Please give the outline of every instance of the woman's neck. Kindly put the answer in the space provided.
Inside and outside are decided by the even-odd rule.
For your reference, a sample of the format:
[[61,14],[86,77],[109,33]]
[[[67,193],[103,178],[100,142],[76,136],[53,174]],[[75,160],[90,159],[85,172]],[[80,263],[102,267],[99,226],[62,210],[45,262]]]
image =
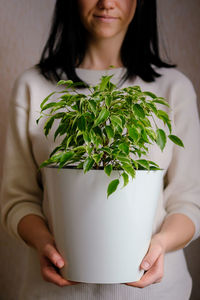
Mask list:
[[110,39],[106,39],[102,40],[94,40],[96,41],[91,40],[88,44],[86,54],[82,62],[79,66],[81,68],[87,69],[102,70],[108,69],[111,65],[117,68],[122,67],[123,67],[120,54],[121,44],[121,43],[114,41],[111,42]]

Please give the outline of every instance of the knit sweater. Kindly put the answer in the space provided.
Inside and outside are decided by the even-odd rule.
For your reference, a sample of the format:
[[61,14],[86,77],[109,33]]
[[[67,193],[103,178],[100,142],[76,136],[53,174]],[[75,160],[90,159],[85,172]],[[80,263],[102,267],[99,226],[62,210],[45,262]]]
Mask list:
[[[41,101],[50,93],[61,88],[47,80],[33,67],[19,76],[14,85],[9,108],[9,124],[7,134],[3,179],[1,193],[1,217],[3,226],[10,234],[23,242],[17,231],[18,222],[27,214],[34,214],[43,217],[48,223],[49,213],[48,200],[45,196],[45,187],[43,186],[44,176],[43,169],[38,173],[38,167],[49,155],[56,145],[53,141],[54,129],[46,139],[43,133],[44,119],[37,125],[36,120],[39,116]],[[200,128],[195,91],[189,79],[184,75],[175,69],[160,68],[156,71],[163,75],[154,82],[148,83],[137,77],[133,80],[126,80],[121,86],[139,85],[142,90],[150,91],[161,97],[165,97],[170,105],[171,109],[159,107],[166,110],[172,122],[173,133],[183,140],[184,148],[178,147],[168,140],[163,153],[156,144],[150,147],[148,158],[158,163],[160,167],[166,170],[164,189],[160,197],[153,229],[153,233],[158,231],[166,215],[180,213],[189,217],[195,225],[195,233],[192,240],[200,236],[200,177],[198,173],[200,168]],[[55,293],[55,299],[91,299],[105,299],[118,299],[116,295],[111,297],[110,292],[113,288],[113,296],[118,289],[120,299],[145,299],[159,299],[159,289],[163,300],[163,291],[168,289],[172,283],[176,283],[172,292],[171,299],[188,299],[191,287],[191,280],[186,267],[182,249],[166,255],[167,272],[161,284],[145,288],[142,293],[135,288],[119,285],[110,285],[110,289],[104,285],[81,284],[73,287],[67,287],[62,290],[42,280],[39,268],[33,265],[38,263],[33,249],[28,249],[29,255],[28,277],[34,274],[35,284],[31,278],[31,286],[37,288],[37,299],[53,299]],[[104,71],[88,70],[77,68],[76,71],[79,77],[91,85],[96,84],[102,75],[113,74],[113,82],[118,84],[126,68],[120,68]],[[180,261],[180,267],[182,271],[182,283],[178,284],[180,280],[180,271],[179,277],[169,275],[176,261]],[[23,291],[23,299],[36,299],[28,291],[28,278]],[[163,126],[161,121],[158,121],[159,127]],[[183,286],[186,290],[182,296]],[[95,292],[94,286],[99,287]],[[104,287],[108,294],[104,293]],[[58,138],[57,143],[62,140]],[[150,292],[154,291],[155,295]]]

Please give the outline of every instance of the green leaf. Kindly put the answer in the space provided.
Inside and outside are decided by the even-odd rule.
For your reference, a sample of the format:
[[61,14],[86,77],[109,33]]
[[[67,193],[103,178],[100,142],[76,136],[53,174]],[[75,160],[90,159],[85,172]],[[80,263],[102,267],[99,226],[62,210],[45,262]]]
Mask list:
[[70,135],[67,140],[66,147],[70,147],[69,146],[71,142],[74,137],[74,135]]
[[172,130],[171,121],[169,118],[168,114],[166,112],[162,110],[157,110],[157,112],[155,114],[158,118],[162,120],[165,125],[166,123],[169,130],[170,134]]
[[93,166],[95,161],[94,160],[92,157],[88,157],[85,161],[83,165],[84,173],[88,172]]
[[105,128],[108,139],[111,141],[111,140],[114,136],[114,132],[111,126],[106,125]]
[[163,151],[164,148],[166,143],[166,136],[165,132],[161,129],[157,129],[156,131],[157,135],[156,142],[162,151]]
[[157,99],[152,101],[153,103],[157,103],[165,105],[165,106],[170,107],[170,106],[167,101],[163,100],[162,100]]
[[108,147],[103,147],[99,149],[99,151],[103,151],[109,154],[110,156],[112,153],[112,152],[110,148]]
[[49,165],[53,163],[53,162],[50,157],[49,159],[44,161],[44,163],[43,161],[41,165],[40,163],[39,169],[40,169]]
[[171,122],[169,118],[167,113],[165,111],[159,110],[158,110],[156,115],[157,115],[158,118],[162,120],[165,125],[166,123],[168,127],[171,134]]
[[137,117],[138,116],[140,118],[145,118],[145,113],[142,107],[138,104],[134,104],[133,107],[133,111]]
[[132,158],[131,162],[132,160],[132,164],[133,164],[135,169],[138,170],[138,163],[134,160]]
[[40,105],[41,110],[42,109],[44,105],[49,99],[52,95],[56,93],[57,92],[53,92],[50,94],[44,99]]
[[[114,129],[115,131],[115,133],[117,133],[121,136],[123,131],[123,130],[124,129],[116,124]],[[116,138],[117,138],[117,137],[116,136]]]
[[78,147],[75,147],[74,146],[73,151],[76,151],[76,154],[80,152],[81,153],[85,153],[86,151],[85,146],[76,146]]
[[149,161],[149,164],[159,168],[159,165],[152,161]]
[[111,122],[116,129],[117,125],[116,127],[117,124],[119,127],[122,127],[122,122],[121,118],[115,115],[111,115],[110,118]]
[[165,122],[167,124],[170,134],[172,130],[171,124],[171,121],[168,119],[166,119]]
[[78,112],[80,111],[79,107],[76,103],[75,105],[71,106],[72,109]]
[[68,81],[62,80],[60,80],[57,84],[57,86],[63,85],[67,85],[69,88],[72,84],[73,86],[73,81],[71,80],[66,80]]
[[91,129],[89,135],[90,133],[91,142],[95,145],[96,145],[97,148],[98,146],[98,142],[97,137],[93,129]]
[[68,130],[67,130],[69,126],[69,123],[68,122],[64,122],[64,124],[62,121],[54,134],[54,141],[55,141],[57,136],[60,135],[60,136],[66,133],[67,133]]
[[51,153],[50,154],[50,159],[57,151],[62,150],[63,146],[62,145],[58,145],[60,146],[55,147]]
[[112,180],[109,184],[107,190],[107,198],[114,192],[115,192],[118,186],[120,181],[118,180],[120,179],[114,179],[116,180]]
[[84,162],[80,162],[77,166],[77,169],[83,169],[83,166]]
[[129,177],[127,173],[125,172],[123,172],[122,175],[124,182],[123,188],[124,187],[129,183]]
[[60,98],[66,103],[68,103],[68,102],[72,97],[73,96],[69,93],[65,93],[63,96],[62,94]]
[[55,106],[55,104],[58,104],[55,102],[51,102],[43,106],[43,109],[42,107],[41,112],[45,110]]
[[90,112],[85,112],[83,115],[88,122],[93,122],[95,120],[95,116],[94,113]]
[[184,145],[181,139],[179,138],[175,135],[168,135],[168,136],[172,142],[182,147],[184,147]]
[[[89,86],[85,83],[83,82],[73,82],[73,87],[79,86],[83,86],[87,87]],[[87,96],[83,94],[79,94],[83,97],[85,97]]]
[[129,164],[130,163],[130,159],[126,156],[118,155],[117,153],[116,157],[120,162],[124,163],[128,163]]
[[55,114],[54,117],[56,119],[60,119],[64,117],[66,117],[66,113],[64,112],[59,112]]
[[107,175],[110,176],[110,175],[112,171],[112,167],[113,169],[112,165],[108,165],[104,167],[104,170]]
[[113,76],[114,75],[109,75],[111,76],[102,76],[100,85],[99,86],[100,90],[103,91],[105,90],[108,84],[108,83]]
[[157,109],[155,104],[151,102],[147,103],[146,102],[146,106],[156,115],[157,115]]
[[42,117],[43,119],[43,115],[41,115],[36,121],[37,125]]
[[45,124],[44,129],[45,136],[47,136],[48,135],[50,130],[52,127],[53,123],[55,119],[54,120],[54,116],[52,117],[51,117],[47,120]]
[[59,168],[62,168],[66,163],[67,162],[73,157],[74,153],[73,151],[68,151],[70,152],[65,153],[61,156],[60,161]]
[[128,133],[131,138],[135,141],[137,141],[139,139],[139,135],[138,130],[134,127],[128,127]]
[[129,145],[126,143],[122,143],[119,145],[119,149],[123,151],[121,152],[123,152],[128,155],[129,153]]
[[92,142],[91,141],[91,139],[88,133],[87,132],[83,132],[83,138],[86,143]]
[[144,142],[149,143],[149,139],[148,138],[147,133],[144,127],[143,127],[142,131],[141,134],[142,132],[142,137],[144,141]]
[[150,169],[148,170],[155,170],[153,171],[158,170],[162,170],[158,167],[154,166],[150,166]]
[[165,119],[169,119],[169,116],[168,115],[165,111],[161,110],[157,110],[157,116],[162,119],[163,117],[165,121]]
[[155,131],[151,129],[147,128],[146,131],[147,134],[151,140],[155,142],[156,140],[156,136],[157,138]]
[[91,156],[91,154],[93,150],[93,146],[92,148],[89,144],[86,146],[86,150],[89,156],[90,154]]
[[96,115],[97,109],[97,105],[95,101],[93,100],[89,100],[88,103],[90,108],[92,112]]
[[62,100],[58,99],[60,100],[58,102],[54,102],[54,108],[52,108],[51,112],[54,112],[61,109],[62,108],[66,107],[66,102]]
[[105,98],[105,103],[108,108],[110,107],[111,101],[112,99],[110,95],[107,95]]
[[143,92],[143,94],[149,96],[154,99],[158,97],[153,93],[148,91],[144,91],[146,92]]
[[93,156],[92,156],[96,164],[98,165],[103,155],[103,153],[95,154],[97,153],[93,154]]
[[96,135],[103,139],[103,135],[100,127],[98,126],[94,127],[92,128],[94,129],[92,129]]
[[95,121],[94,126],[97,126],[102,123],[106,121],[109,116],[109,111],[104,107],[103,107],[99,114],[99,115]]
[[148,161],[143,159],[138,159],[140,160],[136,160],[139,165],[146,169],[149,169],[149,162]]
[[120,114],[120,113],[119,111],[120,117],[122,121],[122,126],[123,128],[126,122],[126,120],[124,116]]
[[151,121],[150,123],[149,119],[145,118],[144,119],[140,119],[141,123],[147,128],[147,127],[151,127]]
[[77,122],[79,130],[84,131],[86,130],[86,121],[84,116],[82,115],[78,120],[78,124]]
[[135,176],[135,171],[131,164],[123,163],[122,166],[125,171],[130,175],[131,175],[132,178],[136,177]]

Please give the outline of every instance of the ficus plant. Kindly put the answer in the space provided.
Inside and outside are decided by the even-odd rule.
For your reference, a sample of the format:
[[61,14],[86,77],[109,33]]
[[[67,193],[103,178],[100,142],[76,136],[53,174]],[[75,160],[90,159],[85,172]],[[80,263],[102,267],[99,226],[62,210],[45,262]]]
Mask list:
[[[161,168],[154,162],[143,158],[147,154],[150,145],[156,143],[163,152],[168,137],[173,143],[183,147],[183,143],[180,138],[172,134],[171,120],[166,112],[158,108],[158,104],[170,107],[165,99],[157,96],[151,92],[147,91],[142,91],[139,86],[131,86],[119,88],[111,82],[112,75],[110,76],[102,76],[100,82],[95,86],[88,87],[89,93],[78,92],[76,87],[84,83],[75,83],[70,80],[60,80],[57,85],[64,85],[64,89],[58,92],[54,92],[49,95],[42,101],[40,115],[36,122],[38,123],[41,118],[47,118],[44,127],[44,133],[47,137],[55,120],[59,120],[58,125],[54,133],[54,142],[59,135],[63,137],[62,142],[53,150],[48,159],[41,164],[40,168],[50,165],[56,165],[59,169],[69,165],[83,170],[85,173],[92,169],[103,169],[106,175],[110,176],[113,170],[120,170],[119,177],[110,182],[107,189],[107,197],[113,193],[117,188],[120,182],[120,176],[123,176],[124,187],[129,183],[129,179],[135,177],[136,170],[158,170]],[[158,127],[156,121],[161,119],[169,133]],[[59,95],[56,100],[50,102],[50,98],[56,93]]]

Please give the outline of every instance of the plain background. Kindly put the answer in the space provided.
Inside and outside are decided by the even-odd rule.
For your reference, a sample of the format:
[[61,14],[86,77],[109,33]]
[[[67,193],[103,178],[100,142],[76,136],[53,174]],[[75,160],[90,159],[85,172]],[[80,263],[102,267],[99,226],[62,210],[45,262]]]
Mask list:
[[[49,31],[55,0],[0,0],[0,104],[1,108],[0,113],[0,180],[2,175],[2,167],[4,148],[5,134],[10,94],[13,83],[17,76],[26,69],[38,62],[42,50]],[[179,70],[180,70],[191,79],[194,85],[198,96],[200,96],[200,10],[200,0],[158,0],[159,21],[161,46],[161,54],[166,58],[166,50],[172,62],[177,64]],[[25,265],[26,247],[9,237],[0,226],[0,300],[17,300],[18,290],[21,280],[23,280],[23,272]],[[189,268],[193,278],[194,285],[191,300],[200,300],[200,239],[190,245],[185,251]],[[191,169],[193,163],[191,158]]]

